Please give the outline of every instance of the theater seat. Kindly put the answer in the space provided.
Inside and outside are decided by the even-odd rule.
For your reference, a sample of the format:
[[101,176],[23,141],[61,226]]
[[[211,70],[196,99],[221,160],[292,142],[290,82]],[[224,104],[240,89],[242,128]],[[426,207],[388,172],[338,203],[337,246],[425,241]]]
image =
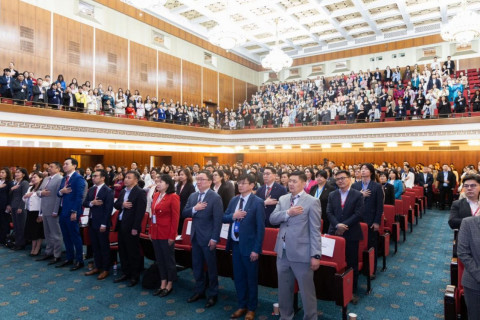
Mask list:
[[177,265],[184,266],[182,267],[188,268],[192,266],[191,251],[192,248],[190,235],[187,232],[187,228],[190,221],[191,224],[192,218],[186,218],[183,225],[181,237],[179,240],[176,240],[175,247],[175,258]]
[[390,233],[392,239],[394,243],[395,249],[394,253],[397,253],[398,246],[398,242],[400,238],[400,223],[395,221],[395,207],[391,205],[384,205],[384,228],[386,232]]
[[116,210],[111,217],[111,226],[109,236],[110,247],[111,257],[112,264],[117,261],[118,243],[118,233],[119,232],[115,231],[118,218],[118,216],[120,212],[119,210]]
[[413,214],[415,218],[415,222],[417,226],[418,225],[418,221],[421,215],[421,209],[420,205],[417,200],[417,196],[415,192],[411,189],[406,189],[408,190],[404,193],[409,197],[410,197],[410,207],[413,211]]
[[378,255],[382,257],[382,271],[385,271],[387,269],[386,264],[386,258],[389,254],[390,248],[390,237],[391,239],[390,233],[386,232],[385,225],[385,214],[382,214],[381,221],[380,226],[379,224],[378,243]]
[[363,236],[363,240],[360,241],[359,246],[359,250],[358,254],[359,262],[358,269],[361,273],[367,277],[367,290],[366,294],[369,294],[371,291],[371,277],[374,273],[374,268],[375,264],[374,263],[376,258],[374,248],[368,248],[368,225],[364,222],[360,223],[362,231]]
[[218,275],[224,277],[232,277],[233,279],[233,269],[232,258],[231,253],[226,251],[227,239],[220,237],[220,241],[217,243],[216,250],[217,250],[216,255],[218,270]]
[[457,258],[452,258],[452,264],[458,264],[458,272],[457,285],[448,285],[445,291],[444,300],[444,315],[446,320],[455,319],[467,319],[467,310],[464,295],[464,290],[461,281],[463,275],[464,267],[463,263]]
[[395,199],[395,213],[396,221],[398,221],[400,225],[400,227],[403,233],[403,242],[407,241],[406,240],[406,232],[408,224],[408,215],[405,215],[404,212],[403,205],[403,201],[400,199]]
[[275,228],[265,228],[264,240],[262,244],[262,253],[259,257],[259,271],[258,284],[269,287],[274,288],[278,288],[278,281],[276,263],[277,255],[274,250],[279,229]]
[[414,210],[415,202],[414,197],[408,194],[410,193],[406,192],[402,195],[402,197],[404,214],[407,215],[409,224],[410,226],[410,232],[413,232],[413,225],[415,218],[415,208]]

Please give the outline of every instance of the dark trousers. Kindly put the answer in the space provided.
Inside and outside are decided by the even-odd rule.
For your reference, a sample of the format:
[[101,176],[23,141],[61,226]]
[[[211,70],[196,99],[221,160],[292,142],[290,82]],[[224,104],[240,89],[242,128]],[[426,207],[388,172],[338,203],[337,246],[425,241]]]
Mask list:
[[167,239],[152,239],[152,242],[155,254],[155,257],[159,271],[160,276],[160,280],[175,281],[177,276],[176,271],[175,252],[174,248],[174,244],[169,245]]
[[100,232],[100,229],[95,229],[89,224],[89,234],[92,245],[95,267],[101,270],[105,271],[109,271],[110,267],[110,250],[109,231],[108,227],[105,232]]
[[63,213],[61,206],[58,213],[60,226],[66,251],[66,259],[72,261],[75,259],[78,263],[83,263],[83,245],[79,229],[79,225],[78,221],[70,221],[70,213]]
[[368,230],[368,248],[374,247],[374,274],[376,273],[377,269],[377,264],[378,244],[379,231],[374,231],[372,227],[370,226]]
[[445,208],[445,205],[451,206],[453,197],[453,190],[449,187],[439,186],[440,204],[440,208],[443,209]]
[[359,243],[358,239],[357,241],[348,241],[347,239],[346,244],[345,252],[346,258],[347,268],[351,267],[354,271],[353,292],[356,293],[357,289],[359,272],[358,267],[359,262],[358,261]]
[[480,320],[480,290],[471,289],[471,288],[464,287],[464,293],[465,301],[467,306],[468,318],[470,320]]
[[12,208],[11,215],[12,213],[12,219],[14,227],[15,239],[15,246],[19,247],[23,247],[26,243],[24,235],[25,232],[26,218],[27,217],[26,210],[22,210],[22,212],[21,213],[17,213],[18,208]]
[[142,267],[142,257],[140,254],[140,247],[139,234],[132,236],[130,228],[122,228],[122,224],[120,220],[118,223],[118,248],[121,266],[123,274],[132,279],[138,280],[139,278]]
[[0,210],[0,244],[5,244],[6,242],[6,237],[10,232],[10,227],[11,215],[4,212],[5,211],[4,209],[2,213]]
[[427,208],[430,209],[432,208],[433,202],[433,192],[431,188],[424,188],[424,195],[426,196],[427,200]]
[[246,308],[250,311],[255,311],[258,304],[258,260],[254,261],[255,262],[250,261],[250,256],[241,256],[240,250],[238,242],[233,241],[233,250],[232,255],[234,279],[238,302],[238,307],[242,309]]
[[194,237],[192,240],[192,266],[195,282],[194,293],[201,294],[205,291],[206,283],[204,267],[205,263],[207,266],[208,278],[209,282],[207,292],[208,297],[218,296],[218,278],[216,258],[216,250],[211,250],[207,245],[201,246]]

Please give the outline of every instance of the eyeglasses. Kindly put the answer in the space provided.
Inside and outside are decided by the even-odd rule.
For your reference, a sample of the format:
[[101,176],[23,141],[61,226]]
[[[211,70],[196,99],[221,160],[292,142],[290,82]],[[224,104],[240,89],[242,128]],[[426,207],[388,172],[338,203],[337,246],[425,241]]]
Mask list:
[[478,184],[464,184],[463,187],[467,189],[470,188],[474,188],[478,186]]
[[199,181],[208,181],[208,179],[204,178],[198,178],[196,179],[197,183]]
[[100,175],[92,175],[92,177],[100,177]]
[[346,177],[338,177],[340,178],[335,178],[335,181],[342,181],[348,178]]

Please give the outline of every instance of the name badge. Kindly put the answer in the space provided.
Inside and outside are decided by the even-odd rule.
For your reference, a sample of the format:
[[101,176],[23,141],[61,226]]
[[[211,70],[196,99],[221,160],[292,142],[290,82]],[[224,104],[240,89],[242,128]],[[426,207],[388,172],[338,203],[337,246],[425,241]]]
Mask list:
[[234,233],[239,233],[239,229],[240,223],[237,221],[235,221],[234,226]]
[[152,223],[155,224],[156,224],[156,215],[152,215]]

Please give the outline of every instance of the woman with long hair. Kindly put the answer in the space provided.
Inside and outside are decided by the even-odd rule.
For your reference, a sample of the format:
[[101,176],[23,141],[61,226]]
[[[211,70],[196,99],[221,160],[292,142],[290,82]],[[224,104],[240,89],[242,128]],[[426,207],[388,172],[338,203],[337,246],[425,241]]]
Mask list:
[[[195,188],[193,184],[193,179],[189,169],[181,169],[178,173],[178,183],[176,187],[176,193],[180,199],[180,212],[183,212],[183,208],[184,209],[190,195],[195,192]],[[181,234],[183,226],[184,218],[181,217],[178,226],[178,234]]]
[[9,198],[10,190],[13,185],[10,168],[6,167],[0,168],[0,245],[6,245],[6,236],[9,234],[10,230],[11,214],[6,212],[9,203]]
[[30,256],[37,256],[40,254],[41,250],[42,239],[44,239],[43,223],[39,215],[41,198],[36,194],[43,180],[43,174],[38,171],[34,171],[32,175],[31,180],[30,187],[28,191],[23,197],[23,201],[25,201],[26,207],[27,216],[25,228],[25,239],[32,242],[32,246]]
[[25,240],[24,235],[26,219],[25,204],[23,197],[27,192],[29,187],[28,177],[28,173],[26,169],[18,167],[15,172],[15,177],[14,184],[10,190],[10,199],[9,206],[6,211],[11,212],[14,226],[15,239],[15,243],[14,250],[23,250],[25,247]]

